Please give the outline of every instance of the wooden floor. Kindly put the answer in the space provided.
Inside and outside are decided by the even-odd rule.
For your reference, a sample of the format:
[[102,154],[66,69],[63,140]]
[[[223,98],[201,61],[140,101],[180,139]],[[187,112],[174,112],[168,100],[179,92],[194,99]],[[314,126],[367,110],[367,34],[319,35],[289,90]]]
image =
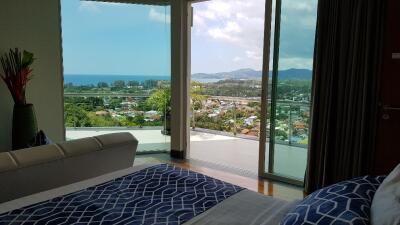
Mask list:
[[208,163],[195,160],[178,160],[170,158],[168,154],[152,154],[148,155],[138,155],[135,160],[135,165],[147,163],[166,163],[173,164],[179,167],[187,169],[207,175],[211,177],[243,187],[269,196],[272,196],[289,201],[297,199],[302,199],[304,195],[302,188],[277,182],[270,181],[253,176],[244,174],[239,174],[234,171],[229,171],[229,169],[224,168],[212,163]]

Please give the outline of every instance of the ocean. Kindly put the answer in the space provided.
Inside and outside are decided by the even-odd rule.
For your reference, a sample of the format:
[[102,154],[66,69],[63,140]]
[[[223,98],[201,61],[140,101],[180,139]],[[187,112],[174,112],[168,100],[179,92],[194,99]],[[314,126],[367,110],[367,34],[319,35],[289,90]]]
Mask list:
[[117,80],[122,80],[126,82],[129,81],[136,81],[141,82],[147,80],[170,80],[170,76],[158,76],[136,75],[91,75],[69,74],[65,74],[64,77],[64,82],[65,84],[69,83],[73,83],[75,85],[96,85],[100,82],[105,82],[109,84]]
[[[147,80],[169,80],[172,78],[169,76],[160,76],[138,75],[90,75],[84,74],[86,75],[74,74],[65,74],[64,77],[64,84],[73,83],[71,84],[78,85],[96,85],[100,82],[105,82],[109,84],[110,84],[117,80],[122,80],[126,82],[129,81],[136,81],[141,82]],[[207,83],[216,82],[220,80],[221,79],[193,79],[195,80],[202,83]]]

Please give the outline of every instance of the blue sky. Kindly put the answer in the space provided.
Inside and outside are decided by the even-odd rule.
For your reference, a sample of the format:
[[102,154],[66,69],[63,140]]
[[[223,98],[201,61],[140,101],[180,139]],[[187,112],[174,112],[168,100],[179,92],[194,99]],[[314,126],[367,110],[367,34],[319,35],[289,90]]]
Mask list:
[[[62,0],[62,21],[64,70],[66,74],[110,74],[133,75],[170,75],[170,7],[113,3],[89,2],[74,0]],[[192,29],[192,73],[206,72],[210,73],[229,71],[244,68],[250,68],[261,71],[262,60],[264,9],[265,0],[213,0],[194,4],[194,25]],[[282,11],[280,69],[299,68],[311,68],[314,38],[316,11],[316,0],[283,0]]]
[[64,72],[67,74],[106,74],[135,75],[170,75],[170,8],[161,6],[150,6],[127,4],[120,4],[96,2],[82,2],[78,0],[62,0],[62,28],[63,56]]

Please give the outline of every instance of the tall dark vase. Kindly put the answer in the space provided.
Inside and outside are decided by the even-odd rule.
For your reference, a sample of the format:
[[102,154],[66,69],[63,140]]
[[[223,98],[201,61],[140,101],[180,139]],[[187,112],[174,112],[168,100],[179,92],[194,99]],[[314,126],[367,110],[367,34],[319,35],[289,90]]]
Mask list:
[[29,143],[33,140],[38,130],[37,126],[37,122],[34,108],[32,104],[26,104],[24,105],[14,105],[13,115],[12,134],[12,149],[15,150],[24,148],[28,147]]

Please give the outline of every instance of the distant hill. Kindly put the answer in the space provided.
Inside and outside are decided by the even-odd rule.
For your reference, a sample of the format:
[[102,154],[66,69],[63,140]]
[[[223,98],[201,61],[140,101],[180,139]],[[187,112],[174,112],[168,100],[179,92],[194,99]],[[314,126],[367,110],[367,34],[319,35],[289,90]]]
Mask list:
[[[229,72],[213,73],[197,73],[192,75],[193,80],[194,79],[261,79],[262,72],[251,69],[241,69]],[[297,80],[311,80],[312,78],[312,71],[307,69],[289,69],[287,70],[283,70],[279,71],[279,79],[284,80],[292,79]],[[272,72],[270,71],[269,75],[272,76]]]

